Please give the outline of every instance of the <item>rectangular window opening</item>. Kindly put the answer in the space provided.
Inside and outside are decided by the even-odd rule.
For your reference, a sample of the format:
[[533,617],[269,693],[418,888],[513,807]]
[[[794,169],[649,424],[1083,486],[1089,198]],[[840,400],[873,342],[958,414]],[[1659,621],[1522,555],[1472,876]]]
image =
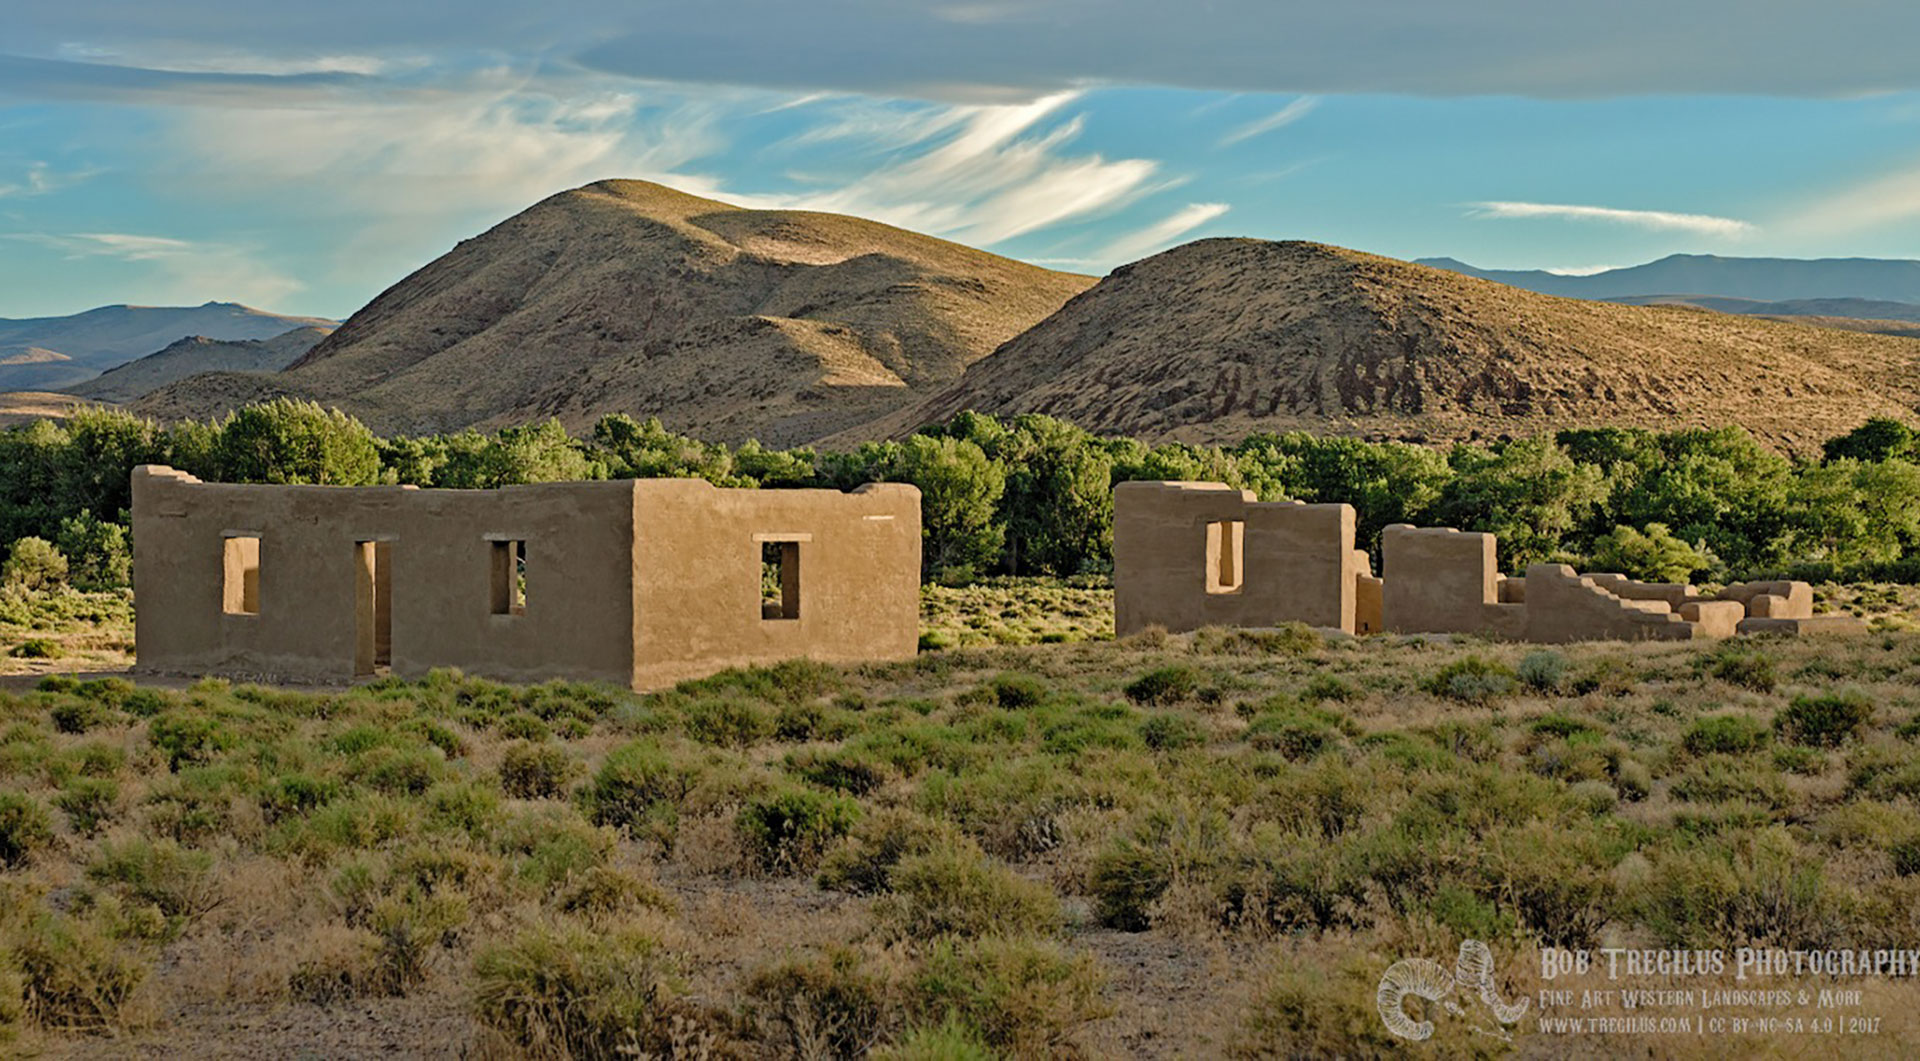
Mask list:
[[1208,523],[1206,527],[1207,555],[1207,592],[1216,594],[1235,593],[1242,589],[1244,578],[1244,521],[1217,521]]
[[223,610],[226,614],[241,615],[257,615],[259,611],[259,553],[260,539],[256,536],[226,536],[223,545]]
[[497,615],[523,615],[526,607],[526,542],[522,540],[499,540],[490,542],[491,552],[491,613]]
[[761,562],[761,617],[766,620],[794,620],[799,618],[800,594],[800,541],[763,541],[758,543]]

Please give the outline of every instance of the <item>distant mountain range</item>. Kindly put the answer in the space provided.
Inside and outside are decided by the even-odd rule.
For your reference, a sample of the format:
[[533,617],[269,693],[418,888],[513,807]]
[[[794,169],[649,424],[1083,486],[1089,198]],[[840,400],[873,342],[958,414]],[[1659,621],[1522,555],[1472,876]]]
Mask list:
[[1854,258],[1813,260],[1727,257],[1707,255],[1673,255],[1650,263],[1582,275],[1568,275],[1539,270],[1493,270],[1477,268],[1451,258],[1418,258],[1417,263],[1551,295],[1642,304],[1684,304],[1744,315],[1842,318],[1920,322],[1920,261]]
[[107,306],[68,316],[21,319],[0,318],[0,391],[51,391],[82,383],[111,368],[159,350],[186,336],[202,336],[215,340],[266,340],[304,326],[332,328],[338,322],[317,318],[282,316],[235,303],[210,302],[194,307]]
[[97,401],[122,403],[131,401],[178,380],[206,372],[278,372],[299,359],[334,330],[330,327],[304,326],[268,339],[219,340],[197,335],[179,339],[159,351],[115,367],[90,380],[63,389],[66,393]]

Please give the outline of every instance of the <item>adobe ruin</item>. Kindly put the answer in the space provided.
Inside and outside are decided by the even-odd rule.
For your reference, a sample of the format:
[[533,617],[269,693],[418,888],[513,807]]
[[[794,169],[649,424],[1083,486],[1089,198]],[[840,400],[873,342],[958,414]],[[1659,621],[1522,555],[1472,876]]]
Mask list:
[[1580,574],[1564,564],[1530,564],[1524,577],[1501,577],[1494,534],[1394,525],[1383,529],[1380,576],[1373,575],[1366,551],[1355,549],[1355,513],[1349,505],[1258,501],[1253,493],[1210,482],[1139,481],[1118,484],[1114,491],[1115,634],[1122,637],[1154,625],[1178,633],[1206,626],[1267,627],[1295,621],[1348,633],[1471,634],[1509,640],[1555,643],[1590,640],[1691,640],[1724,638],[1738,633],[1845,634],[1864,632],[1865,625],[1850,615],[1814,615],[1811,588],[1804,582],[1755,582],[1732,585],[1711,596],[1690,585],[1636,582],[1616,573]]
[[906,483],[869,484],[853,491],[721,489],[701,480],[669,479],[533,484],[486,490],[212,484],[165,466],[140,466],[132,482],[137,669],[147,672],[221,675],[260,680],[339,683],[386,673],[414,679],[439,666],[506,681],[585,680],[651,689],[730,667],[802,657],[837,662],[911,658],[919,645],[920,492]]

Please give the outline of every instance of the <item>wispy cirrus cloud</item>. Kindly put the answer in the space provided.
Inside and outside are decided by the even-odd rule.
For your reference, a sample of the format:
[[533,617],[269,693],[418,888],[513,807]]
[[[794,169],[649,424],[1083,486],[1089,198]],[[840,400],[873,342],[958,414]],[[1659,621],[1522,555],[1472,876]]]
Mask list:
[[1228,213],[1231,208],[1227,203],[1192,203],[1164,219],[1110,243],[1100,255],[1101,260],[1124,263],[1133,261],[1172,246],[1183,236],[1195,229]]
[[1541,203],[1517,201],[1487,201],[1474,204],[1471,216],[1502,219],[1554,219],[1608,223],[1654,230],[1687,232],[1699,235],[1729,237],[1748,235],[1758,231],[1758,227],[1746,221],[1710,215],[1647,210],[1624,209],[1587,205]]
[[96,171],[86,170],[67,172],[57,172],[47,162],[37,161],[30,164],[22,176],[15,180],[0,182],[0,198],[21,198],[46,195],[93,176]]
[[1819,198],[1794,219],[1793,227],[1821,236],[1852,233],[1871,228],[1920,218],[1920,165],[1885,175]]
[[1319,99],[1312,96],[1303,96],[1290,102],[1286,106],[1271,114],[1233,130],[1219,140],[1218,145],[1222,147],[1230,146],[1265,134],[1292,124],[1305,117],[1317,107]]
[[190,304],[213,300],[236,300],[255,305],[268,305],[304,287],[300,282],[262,263],[253,249],[226,243],[198,241],[139,233],[101,232],[62,233],[10,233],[0,237],[38,245],[62,252],[69,258],[105,257],[143,267],[147,272],[128,301]]

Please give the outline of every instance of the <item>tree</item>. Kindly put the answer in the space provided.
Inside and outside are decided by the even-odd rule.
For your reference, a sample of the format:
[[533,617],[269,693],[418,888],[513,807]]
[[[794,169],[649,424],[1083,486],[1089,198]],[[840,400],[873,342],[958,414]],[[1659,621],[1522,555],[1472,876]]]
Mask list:
[[1508,570],[1521,571],[1529,564],[1549,560],[1565,548],[1564,537],[1585,519],[1606,494],[1603,478],[1595,467],[1577,465],[1550,439],[1527,439],[1504,443],[1491,450],[1462,445],[1455,447],[1449,459],[1454,473],[1434,506],[1436,522],[1466,530],[1489,531],[1498,535]]
[[40,537],[23,537],[15,542],[4,565],[0,565],[0,583],[8,588],[32,592],[58,589],[65,585],[68,572],[68,559],[49,542]]
[[1006,563],[1009,573],[1067,575],[1105,569],[1111,566],[1112,506],[1112,470],[1110,456],[1085,432],[1057,419],[1031,414],[1018,417],[996,456],[1008,470],[1002,509],[1008,536]]
[[285,484],[364,485],[376,482],[380,475],[379,453],[372,433],[361,423],[336,409],[327,410],[313,403],[283,398],[237,410],[219,425],[213,456],[219,479],[229,482]]
[[1867,462],[1875,462],[1895,458],[1912,458],[1915,454],[1916,435],[1907,424],[1889,418],[1875,417],[1845,435],[1828,440],[1822,448],[1826,460],[1852,459]]
[[897,469],[897,477],[920,488],[923,540],[922,571],[950,582],[966,582],[998,560],[1007,531],[996,515],[1006,482],[1005,472],[971,441],[915,435],[904,442]]
[[1709,569],[1713,563],[1711,558],[1677,537],[1664,524],[1652,523],[1642,531],[1628,526],[1618,526],[1597,540],[1588,565],[1592,570],[1622,573],[1635,580],[1657,582],[1689,582],[1694,574]]
[[67,558],[71,582],[81,590],[106,590],[124,588],[130,585],[132,560],[127,528],[121,524],[102,521],[84,511],[62,520],[56,541],[57,549]]

